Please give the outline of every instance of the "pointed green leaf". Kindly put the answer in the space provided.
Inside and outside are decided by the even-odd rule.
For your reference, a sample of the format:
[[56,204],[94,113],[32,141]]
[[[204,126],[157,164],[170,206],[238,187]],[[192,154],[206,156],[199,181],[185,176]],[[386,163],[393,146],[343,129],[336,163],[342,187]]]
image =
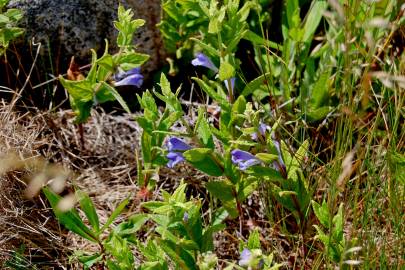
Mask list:
[[233,189],[233,185],[224,180],[222,181],[211,181],[205,184],[206,189],[210,192],[210,194],[224,202],[234,200],[236,194],[234,194]]
[[61,197],[53,192],[47,187],[43,188],[44,193],[50,203],[54,213],[60,223],[64,225],[68,229],[77,234],[88,240],[93,242],[97,242],[97,236],[84,224],[76,210],[72,209],[66,212],[63,212],[58,209],[58,204],[61,199]]
[[160,240],[159,243],[160,246],[166,253],[175,263],[180,269],[187,270],[196,270],[198,269],[195,261],[188,251],[187,251],[180,246],[169,240]]
[[118,92],[111,86],[105,82],[102,82],[102,84],[115,98],[120,104],[127,113],[131,114],[131,112],[128,106],[124,100]]
[[97,234],[99,232],[100,226],[98,216],[96,212],[96,210],[93,203],[87,193],[84,192],[78,189],[75,193],[76,197],[77,198],[82,209],[94,230]]
[[235,74],[235,69],[229,62],[225,61],[224,61],[222,62],[221,62],[219,70],[219,78],[222,82],[223,81],[233,78]]
[[214,158],[213,155],[213,150],[208,148],[194,148],[192,149],[184,152],[183,155],[186,160],[196,168],[209,175],[214,176],[220,176],[224,173],[221,167]]
[[126,206],[129,202],[129,198],[127,198],[119,204],[112,213],[105,224],[103,226],[100,231],[102,232],[109,227],[112,223],[121,213],[125,208]]

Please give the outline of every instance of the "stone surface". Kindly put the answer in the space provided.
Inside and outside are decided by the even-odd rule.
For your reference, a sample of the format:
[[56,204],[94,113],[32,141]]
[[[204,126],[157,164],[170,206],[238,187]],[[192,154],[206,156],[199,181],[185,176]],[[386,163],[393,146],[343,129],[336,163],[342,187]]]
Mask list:
[[[70,57],[74,55],[79,62],[86,63],[90,57],[90,49],[94,48],[101,53],[104,46],[104,39],[108,39],[113,50],[117,32],[113,26],[113,22],[117,16],[118,1],[114,0],[72,0],[68,1],[52,0],[11,0],[8,7],[21,8],[25,13],[22,26],[26,28],[25,41],[30,41],[34,36],[36,41],[42,42],[42,51],[43,55],[51,55],[52,59],[57,59],[56,68],[58,72],[63,72],[64,67],[60,67],[61,70],[58,70],[58,65],[64,65],[69,62]],[[160,16],[160,0],[125,0],[121,1],[124,6],[132,8],[135,14],[134,18],[141,18],[147,21],[145,24],[137,33],[134,38],[134,43],[138,45],[138,51],[149,54],[151,58],[143,68],[144,71],[149,72],[157,69],[163,61],[163,44],[155,24],[159,22]]]

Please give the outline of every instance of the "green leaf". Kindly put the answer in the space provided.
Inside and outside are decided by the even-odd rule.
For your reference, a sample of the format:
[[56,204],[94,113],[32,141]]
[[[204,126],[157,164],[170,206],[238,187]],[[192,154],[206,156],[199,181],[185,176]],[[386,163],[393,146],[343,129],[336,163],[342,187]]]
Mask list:
[[105,82],[102,82],[103,87],[105,87],[115,98],[120,104],[127,113],[131,114],[131,112],[128,106],[119,93],[111,86]]
[[319,0],[318,1],[314,1],[308,13],[307,14],[304,26],[304,31],[303,42],[309,42],[311,41],[316,30],[323,16],[324,11],[327,9],[328,5],[327,1]]
[[238,114],[243,114],[245,112],[246,108],[246,100],[244,96],[242,95],[240,95],[236,100],[232,106],[232,118],[236,118],[234,117]]
[[133,269],[134,261],[134,257],[128,243],[127,239],[123,238],[122,238],[118,235],[114,233],[111,233],[106,241],[104,241],[103,245],[108,253],[112,255],[117,263],[118,263],[119,269],[121,269],[128,270]]
[[220,176],[223,174],[223,170],[214,158],[213,155],[213,150],[208,148],[195,148],[184,152],[183,155],[186,160],[196,168],[207,174],[211,176]]
[[182,203],[186,202],[186,195],[185,191],[187,187],[187,184],[183,183],[181,184],[180,184],[178,188],[174,191],[171,197],[171,199],[175,202]]
[[164,73],[161,73],[160,82],[160,86],[162,90],[162,93],[166,96],[170,96],[172,93],[171,87],[169,82],[167,78]]
[[54,213],[60,223],[64,225],[68,229],[73,232],[92,242],[97,242],[97,236],[84,224],[76,210],[72,209],[66,212],[63,212],[58,209],[58,204],[62,198],[58,195],[53,192],[47,187],[43,188],[44,193],[50,203]]
[[211,181],[205,184],[206,189],[216,198],[220,199],[222,202],[231,201],[235,199],[235,196],[233,190],[233,185],[225,180],[221,181]]
[[204,116],[204,109],[201,107],[198,112],[198,117],[195,126],[195,133],[201,141],[205,147],[212,149],[214,148],[214,143],[212,133],[209,125],[206,120]]
[[206,51],[207,51],[209,55],[214,56],[219,56],[217,49],[213,48],[211,45],[207,44],[200,40],[195,38],[191,38],[189,39],[195,42]]
[[193,148],[193,149],[185,151],[184,154],[183,154],[187,161],[192,162],[199,162],[204,160],[205,158],[213,153],[213,150],[208,148]]
[[153,212],[155,212],[155,210],[161,207],[167,205],[163,202],[155,201],[150,201],[142,203],[142,207],[147,209]]
[[316,216],[320,222],[324,227],[329,229],[330,228],[329,219],[330,219],[329,210],[327,205],[325,201],[323,201],[322,206],[317,203],[317,202],[313,200],[311,201],[312,207]]
[[201,89],[209,95],[212,99],[216,101],[220,104],[223,105],[228,104],[228,101],[222,96],[215,91],[212,87],[202,80],[198,78],[194,77],[192,77],[193,80],[197,82]]
[[182,112],[183,110],[179,101],[177,98],[177,94],[179,93],[180,88],[176,91],[176,95],[172,92],[170,84],[164,73],[161,73],[160,84],[163,95],[162,95],[155,91],[154,92],[155,95],[164,102],[166,103],[166,108],[173,112]]
[[269,72],[258,77],[247,84],[243,90],[241,94],[242,95],[246,97],[247,96],[251,94],[257,89],[264,85],[269,85],[269,84],[268,80],[271,78],[272,74]]
[[342,202],[339,206],[338,212],[333,218],[332,222],[334,225],[333,231],[333,235],[336,241],[341,242],[343,239],[343,223],[344,219],[343,214],[343,204]]
[[248,40],[254,44],[261,46],[264,46],[269,48],[274,49],[281,51],[283,50],[283,47],[279,44],[264,38],[258,35],[250,30],[248,30],[246,34],[242,37],[247,40]]
[[266,163],[272,163],[272,162],[277,160],[278,159],[278,155],[266,153],[257,153],[259,154],[254,155],[262,161]]
[[264,180],[268,180],[276,182],[283,182],[287,179],[284,179],[278,171],[272,168],[259,166],[253,166],[251,167],[250,167],[245,171],[249,174],[260,178],[264,178]]
[[0,0],[0,10],[10,1],[8,0]]
[[84,269],[91,269],[91,268],[94,264],[99,262],[103,259],[103,255],[99,254],[100,253],[96,253],[92,255],[81,255],[77,256],[77,259],[84,265]]
[[180,269],[187,270],[196,270],[198,269],[195,261],[191,255],[182,247],[169,240],[159,240],[158,242],[160,246],[166,253],[175,263]]
[[126,206],[129,202],[129,198],[127,198],[119,204],[115,209],[107,220],[107,221],[103,226],[100,231],[102,232],[109,227],[112,223],[121,213],[125,208]]
[[228,62],[226,61],[222,61],[220,65],[219,72],[219,78],[222,82],[223,81],[233,78],[231,77],[234,77],[235,71],[234,67]]
[[313,109],[309,108],[309,112],[308,110],[306,114],[307,120],[309,122],[315,122],[319,121],[323,119],[331,112],[333,108],[328,106],[323,106],[316,109]]
[[112,260],[108,259],[107,262],[107,266],[109,270],[122,270],[122,268],[114,262]]
[[73,98],[69,97],[70,105],[76,116],[75,119],[75,123],[77,124],[86,122],[89,116],[90,116],[91,110],[93,106],[93,101],[84,102],[76,101]]
[[313,225],[317,231],[317,233],[316,237],[321,240],[322,243],[327,247],[328,247],[330,242],[329,240],[329,236],[326,235],[319,226],[315,225]]
[[149,55],[135,52],[130,51],[132,52],[127,52],[121,55],[120,54],[117,60],[117,64],[120,65],[123,70],[126,71],[140,66],[147,61],[150,57]]
[[141,145],[143,161],[144,164],[151,163],[152,161],[152,137],[145,129],[142,133],[141,140]]
[[257,249],[261,249],[260,239],[260,235],[257,229],[256,229],[252,231],[249,236],[247,245],[250,250]]
[[59,79],[59,80],[64,88],[68,91],[69,95],[76,101],[83,102],[92,101],[93,99],[93,84],[87,80],[75,81],[68,80],[64,79],[60,74]]
[[329,87],[328,88],[329,82],[330,72],[329,71],[322,73],[319,78],[313,85],[311,93],[310,107],[313,111],[317,109],[323,105],[325,105],[325,101],[327,100]]
[[226,227],[227,226],[223,223],[219,224],[218,224],[210,226],[204,233],[202,239],[202,243],[201,252],[213,251],[214,249],[213,238],[213,234],[220,231],[225,229]]
[[133,15],[134,15],[131,9],[125,10],[125,8],[121,5],[119,5],[118,12],[118,21],[114,21],[114,25],[117,30],[119,31],[117,39],[117,45],[122,48],[124,48],[131,45],[133,41],[132,39],[133,37],[134,32],[141,26],[146,22],[142,19],[132,20]]
[[245,2],[242,8],[241,7],[237,13],[238,18],[239,16],[239,22],[246,22],[247,19],[249,15],[251,9],[255,7],[256,7],[257,4],[253,2],[249,1]]
[[101,104],[108,101],[112,101],[116,100],[115,98],[109,90],[108,88],[107,88],[103,85],[101,85],[95,95],[96,102],[100,104]]
[[120,223],[115,229],[115,231],[119,236],[131,235],[135,233],[140,230],[143,225],[147,222],[149,218],[148,215],[144,214],[134,214],[128,218],[128,221]]
[[238,199],[239,201],[243,201],[257,189],[257,179],[256,177],[252,178],[253,177],[248,178],[246,177],[239,181],[238,194]]
[[148,90],[144,92],[143,91],[142,98],[137,94],[137,99],[141,106],[144,110],[144,115],[145,119],[149,120],[151,123],[159,119],[159,112],[154,98],[151,93]]
[[91,225],[96,233],[98,233],[100,228],[99,219],[96,210],[92,201],[88,195],[88,194],[78,189],[75,193],[76,197],[78,200],[81,208],[85,214]]
[[109,54],[104,54],[102,57],[97,60],[97,63],[101,66],[110,71],[113,71],[114,69],[114,64],[113,57]]
[[213,34],[217,33],[221,30],[223,21],[225,17],[226,12],[226,8],[224,5],[220,10],[215,12],[217,14],[211,14],[208,27],[208,33],[212,33]]

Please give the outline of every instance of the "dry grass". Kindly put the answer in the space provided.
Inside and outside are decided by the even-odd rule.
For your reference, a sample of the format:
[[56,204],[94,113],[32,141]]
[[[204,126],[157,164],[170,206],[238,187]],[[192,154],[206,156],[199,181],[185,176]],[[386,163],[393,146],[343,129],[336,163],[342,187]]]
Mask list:
[[[86,248],[87,243],[80,241],[75,235],[67,234],[54,219],[52,213],[45,202],[39,196],[32,199],[27,199],[25,192],[29,180],[46,167],[48,162],[61,165],[77,175],[68,179],[68,185],[63,194],[70,191],[72,184],[87,191],[95,202],[102,223],[119,202],[131,194],[135,194],[137,190],[134,180],[136,173],[136,162],[134,153],[138,143],[135,139],[139,137],[140,129],[128,116],[113,116],[100,112],[94,112],[92,118],[84,127],[84,136],[85,144],[82,145],[76,127],[73,123],[73,114],[69,111],[62,111],[55,113],[35,113],[31,112],[17,113],[8,105],[3,103],[0,109],[0,151],[3,162],[13,152],[15,164],[10,166],[0,179],[0,187],[2,191],[0,199],[1,212],[0,217],[0,262],[4,262],[11,253],[22,245],[26,247],[25,252],[26,257],[33,262],[41,262],[42,265],[63,267],[67,265],[67,254],[78,248]],[[29,160],[37,160],[34,165]]]

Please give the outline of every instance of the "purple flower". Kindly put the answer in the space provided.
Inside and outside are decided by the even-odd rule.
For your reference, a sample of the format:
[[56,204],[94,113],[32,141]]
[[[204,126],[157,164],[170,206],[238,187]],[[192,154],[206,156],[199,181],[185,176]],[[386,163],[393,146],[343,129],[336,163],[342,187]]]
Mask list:
[[180,152],[169,152],[166,156],[168,160],[167,167],[172,168],[178,164],[179,163],[184,161],[185,160],[183,154]]
[[257,140],[258,138],[258,134],[259,134],[263,137],[265,137],[266,132],[267,130],[271,130],[271,127],[263,123],[260,123],[258,128],[258,132],[260,133],[254,132],[256,133],[251,134],[252,141],[253,140]]
[[281,149],[279,141],[277,141],[272,135],[272,141],[277,151],[278,155],[278,162],[276,165],[278,168],[281,174],[286,178],[287,178],[286,166],[283,160]]
[[186,224],[187,223],[189,219],[189,215],[186,211],[183,216],[183,220]]
[[168,151],[172,152],[173,151],[185,151],[191,149],[192,147],[183,141],[179,139],[176,137],[172,137],[167,141],[167,145]]
[[240,255],[240,259],[238,264],[243,267],[245,266],[249,266],[252,256],[252,255],[251,251],[247,248],[245,248]]
[[196,58],[191,61],[193,62],[191,62],[193,66],[203,66],[212,70],[216,73],[219,71],[218,69],[213,63],[205,54],[201,53],[197,53],[197,54]]
[[253,155],[248,152],[237,149],[236,149],[231,152],[232,160],[233,163],[238,165],[241,170],[245,170],[250,167],[261,163],[261,161]]
[[185,151],[191,149],[192,147],[183,141],[175,137],[171,137],[167,142],[167,148],[169,152],[166,156],[169,161],[168,161],[167,165],[169,168],[173,168],[175,166],[179,163],[185,160],[184,155],[183,157],[182,151]]
[[228,93],[232,93],[233,95],[234,91],[235,79],[237,78],[233,77],[230,79],[231,83],[231,84],[230,88],[228,84],[229,80],[225,80],[224,79],[224,83],[228,91]]
[[139,88],[142,85],[143,81],[143,76],[140,72],[140,68],[138,67],[139,68],[134,68],[126,72],[120,70],[115,74],[114,78],[116,81],[114,85],[117,86],[122,86],[131,85],[135,86]]

